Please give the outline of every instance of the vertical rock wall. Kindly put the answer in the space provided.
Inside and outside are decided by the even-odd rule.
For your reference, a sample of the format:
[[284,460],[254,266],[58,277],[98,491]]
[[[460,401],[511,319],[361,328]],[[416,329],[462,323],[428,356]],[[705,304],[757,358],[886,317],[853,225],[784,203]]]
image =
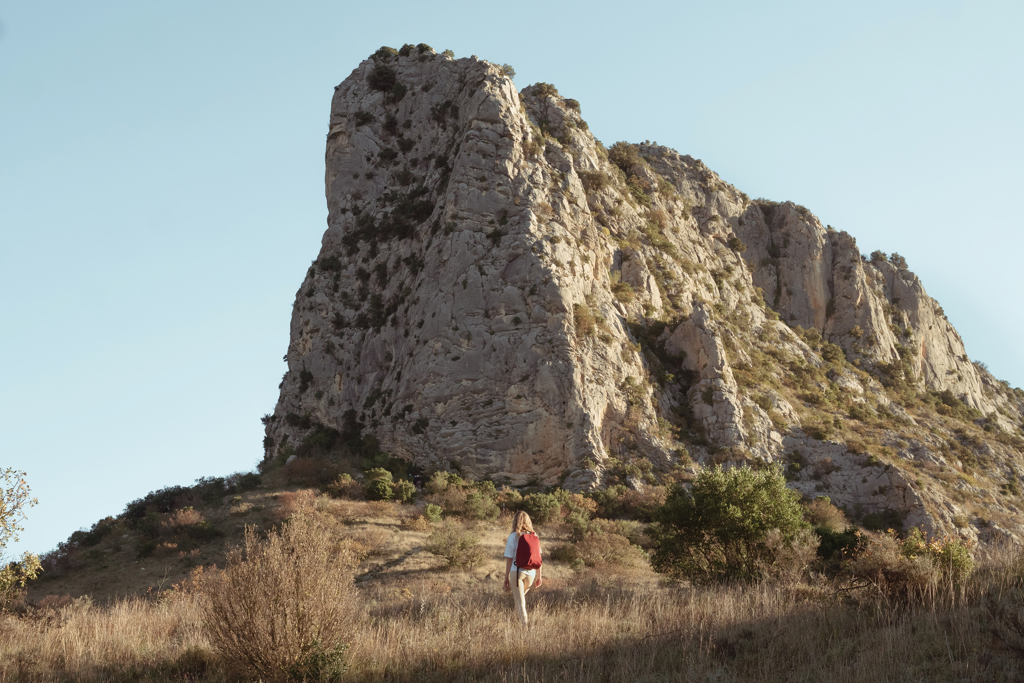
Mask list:
[[[939,392],[985,414],[999,409],[1008,430],[1020,427],[1020,407],[969,361],[959,336],[901,258],[863,257],[851,235],[826,228],[802,206],[750,199],[692,158],[653,144],[603,146],[592,137],[576,103],[544,83],[518,91],[502,69],[475,58],[454,60],[424,47],[396,55],[382,49],[338,85],[332,102],[326,154],[327,232],[295,300],[286,375],[277,408],[267,419],[266,467],[289,456],[322,452],[338,433],[371,432],[387,450],[429,468],[459,466],[465,473],[518,483],[537,481],[579,489],[598,484],[610,460],[648,459],[663,470],[692,458],[707,462],[785,461],[805,452],[817,469],[812,481],[842,503],[930,518],[923,495],[897,471],[869,474],[875,466],[829,436],[846,414],[883,412],[911,426],[915,421],[881,389],[886,381]],[[862,482],[887,481],[868,491]]]

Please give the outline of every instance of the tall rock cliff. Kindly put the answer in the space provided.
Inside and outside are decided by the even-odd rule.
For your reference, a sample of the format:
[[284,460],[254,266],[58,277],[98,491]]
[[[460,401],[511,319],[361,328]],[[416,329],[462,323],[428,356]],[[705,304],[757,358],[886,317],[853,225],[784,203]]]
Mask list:
[[801,205],[749,199],[697,160],[656,145],[618,143],[607,149],[591,135],[577,103],[546,83],[517,90],[502,68],[474,58],[454,60],[424,46],[378,50],[337,87],[332,102],[326,154],[327,232],[295,300],[286,373],[277,407],[267,418],[266,468],[292,457],[329,457],[340,435],[373,434],[385,450],[429,468],[452,468],[514,484],[559,482],[576,490],[600,484],[608,466],[662,472],[696,462],[784,463],[794,486],[808,495],[827,495],[850,511],[975,536],[1014,535],[1022,466],[1024,391],[1011,389],[968,359],[960,337],[899,255],[862,255],[853,237],[825,226]]

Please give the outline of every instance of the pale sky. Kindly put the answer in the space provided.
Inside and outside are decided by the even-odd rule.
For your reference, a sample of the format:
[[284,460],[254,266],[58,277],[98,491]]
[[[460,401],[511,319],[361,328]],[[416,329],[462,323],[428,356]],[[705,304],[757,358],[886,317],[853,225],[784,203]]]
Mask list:
[[652,140],[698,158],[747,195],[803,203],[825,223],[853,234],[865,254],[877,249],[902,254],[963,337],[969,355],[1015,386],[1024,385],[1022,226],[1024,71],[1024,3],[1014,2],[591,2],[495,3],[467,2],[36,2],[0,7],[0,465],[24,469],[41,504],[30,512],[21,543],[6,550],[42,552],[153,489],[253,468],[262,455],[260,416],[273,410],[287,346],[291,303],[325,230],[324,151],[332,89],[379,46],[423,43],[515,67],[518,88],[543,80],[579,102],[592,131],[603,142]]

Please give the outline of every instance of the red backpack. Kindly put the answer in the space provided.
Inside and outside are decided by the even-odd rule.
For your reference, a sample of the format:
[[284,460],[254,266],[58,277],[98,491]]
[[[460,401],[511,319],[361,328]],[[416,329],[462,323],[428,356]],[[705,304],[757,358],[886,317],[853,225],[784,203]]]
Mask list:
[[524,533],[520,535],[516,555],[514,562],[517,568],[525,570],[531,570],[539,568],[542,562],[538,536],[534,533]]

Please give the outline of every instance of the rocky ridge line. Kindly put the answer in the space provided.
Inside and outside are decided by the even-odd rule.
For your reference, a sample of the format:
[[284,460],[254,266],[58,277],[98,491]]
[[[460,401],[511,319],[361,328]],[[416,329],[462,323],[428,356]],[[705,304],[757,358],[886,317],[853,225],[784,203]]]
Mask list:
[[811,496],[826,494],[853,513],[897,516],[905,523],[985,537],[1005,535],[1019,515],[1024,391],[1012,389],[969,360],[960,337],[899,255],[862,256],[852,236],[825,226],[802,206],[751,199],[723,181],[700,161],[660,146],[617,144],[607,149],[592,137],[576,103],[545,83],[517,90],[502,68],[474,58],[454,60],[421,45],[398,53],[382,48],[335,89],[325,155],[328,230],[295,300],[286,374],[276,410],[267,419],[265,468],[293,456],[321,456],[353,434],[373,434],[388,451],[429,468],[452,467],[515,484],[560,482],[576,490],[600,484],[616,467],[637,488],[650,468],[663,473],[690,462],[785,463],[794,486]]

